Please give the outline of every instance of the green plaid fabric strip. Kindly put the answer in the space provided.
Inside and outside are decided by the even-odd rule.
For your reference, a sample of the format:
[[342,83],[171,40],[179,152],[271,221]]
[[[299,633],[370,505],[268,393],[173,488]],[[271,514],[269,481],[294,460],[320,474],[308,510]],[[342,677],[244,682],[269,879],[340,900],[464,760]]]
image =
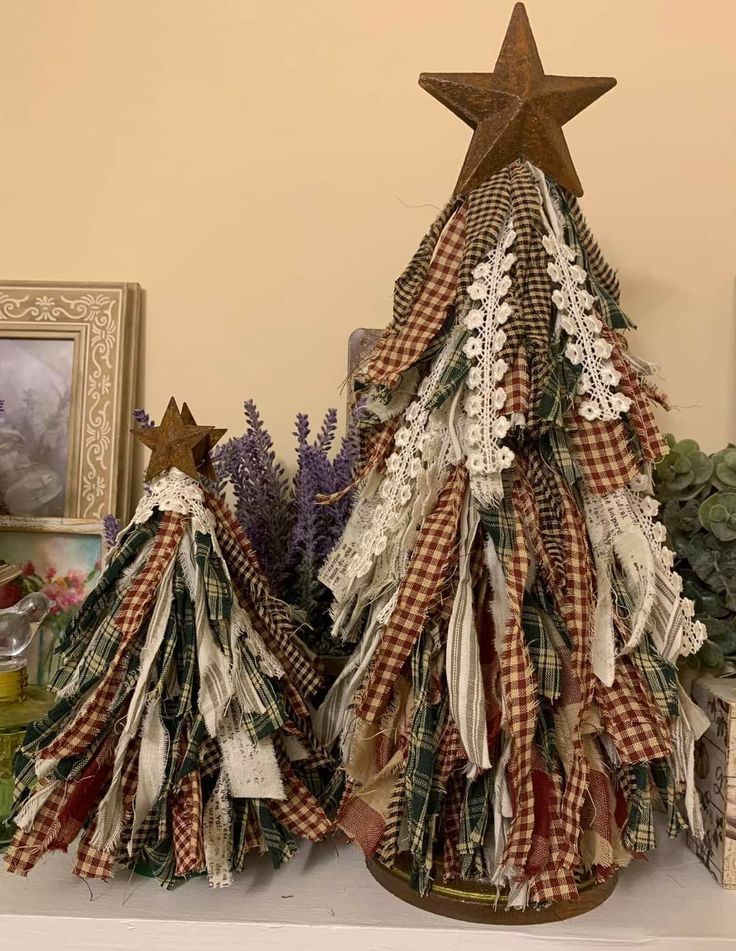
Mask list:
[[674,717],[679,716],[680,710],[677,669],[662,658],[651,643],[649,636],[645,634],[640,643],[631,653],[631,659],[634,665],[643,676],[647,683],[657,706],[664,715]]
[[492,540],[501,564],[505,564],[513,551],[515,543],[515,519],[508,482],[508,478],[504,473],[504,495],[499,505],[494,508],[485,508],[480,510],[481,521],[485,534]]
[[446,367],[428,404],[430,411],[442,405],[447,398],[454,394],[469,372],[470,366],[468,359],[464,352],[463,347],[469,336],[468,331],[463,331],[458,337],[457,346]]
[[661,803],[667,815],[667,834],[672,838],[676,837],[680,832],[687,829],[687,824],[677,808],[677,799],[673,772],[667,759],[655,759],[649,765],[651,775],[660,798]]
[[619,769],[619,777],[628,806],[628,817],[622,835],[623,844],[633,852],[640,853],[653,850],[656,844],[648,766],[643,762]]
[[295,837],[271,815],[266,801],[257,798],[253,803],[257,811],[258,819],[266,846],[274,868],[277,869],[294,855],[297,849],[297,843]]
[[561,661],[549,637],[536,607],[527,600],[523,606],[522,615],[522,628],[531,660],[536,672],[540,695],[552,701],[556,700],[560,696],[562,680],[562,666]]
[[493,796],[492,781],[492,773],[489,770],[467,784],[461,814],[458,847],[458,853],[461,859],[461,874],[463,878],[472,879],[482,876],[485,872],[484,847],[490,816],[490,804]]
[[544,699],[540,702],[535,741],[541,756],[546,772],[551,776],[562,774],[563,770],[557,747],[557,741],[555,729],[554,716],[551,704]]
[[438,705],[433,705],[430,700],[431,675],[430,670],[435,638],[431,626],[420,639],[413,650],[411,659],[414,706],[405,771],[405,795],[409,848],[413,858],[412,883],[423,895],[428,891],[431,866],[431,846],[433,829],[429,820],[433,803],[435,760],[441,725],[446,717],[446,698]]
[[192,709],[198,675],[197,665],[196,628],[194,605],[181,567],[177,562],[173,580],[173,610],[176,627],[176,645],[175,660],[177,676],[177,684],[179,692],[177,709],[174,715],[181,718]]
[[540,452],[544,460],[555,468],[570,486],[574,486],[579,480],[582,474],[569,448],[564,429],[560,427],[552,427],[540,437]]
[[195,557],[197,566],[203,578],[209,618],[221,649],[228,659],[231,659],[229,627],[233,604],[233,590],[227,571],[214,549],[212,536],[198,532],[195,535]]

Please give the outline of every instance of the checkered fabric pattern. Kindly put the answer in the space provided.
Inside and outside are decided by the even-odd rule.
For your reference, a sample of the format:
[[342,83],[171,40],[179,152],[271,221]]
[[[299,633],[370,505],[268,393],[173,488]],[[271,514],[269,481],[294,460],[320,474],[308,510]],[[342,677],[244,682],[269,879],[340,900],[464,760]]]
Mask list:
[[219,647],[230,661],[231,657],[229,626],[233,605],[233,590],[225,567],[215,551],[212,537],[208,534],[197,532],[195,536],[195,558],[203,579],[208,613],[213,629],[218,637]]
[[467,471],[461,466],[457,466],[452,471],[439,495],[435,508],[424,520],[409,565],[400,584],[396,605],[382,634],[356,715],[375,723],[385,708],[403,666],[424,629],[428,616],[439,601],[455,556],[459,518],[468,480]]
[[673,838],[688,827],[677,807],[677,792],[673,772],[668,760],[655,760],[650,763],[650,773],[659,794],[660,800],[667,816],[667,835]]
[[32,828],[27,831],[18,831],[4,856],[5,863],[8,871],[25,877],[43,856],[59,830],[58,817],[71,793],[70,789],[63,782],[58,782],[49,797],[36,815]]
[[492,782],[492,773],[488,771],[466,783],[460,818],[460,826],[457,850],[461,860],[461,875],[465,878],[473,878],[483,873],[483,853],[489,821],[491,820]]
[[532,604],[524,604],[522,615],[522,626],[530,658],[536,672],[539,694],[550,700],[555,700],[560,696],[562,672],[560,658],[542,623],[537,609]]
[[110,853],[96,848],[90,843],[96,830],[96,823],[93,821],[84,832],[80,841],[73,870],[73,874],[81,878],[107,881],[113,876],[113,861]]
[[565,538],[559,530],[564,514],[557,483],[553,471],[537,451],[529,450],[527,457],[527,476],[532,492],[535,511],[535,520],[531,523],[537,537],[535,544],[537,556],[541,561],[548,590],[554,591],[564,585],[567,568]]
[[649,397],[645,391],[644,386],[631,365],[624,357],[625,343],[621,335],[603,328],[602,335],[613,347],[611,361],[614,367],[621,375],[619,390],[633,401],[626,415],[634,429],[644,461],[657,462],[667,453],[667,448],[656,423],[650,404]]
[[393,325],[398,328],[406,321],[424,284],[438,242],[448,222],[460,204],[458,199],[452,198],[440,213],[423,239],[409,264],[400,277],[395,281],[393,308]]
[[515,414],[522,414],[525,418],[528,414],[531,389],[530,385],[529,370],[526,352],[523,348],[515,355],[503,380],[503,387],[506,393],[506,399],[503,412],[508,415]]
[[524,596],[531,563],[531,555],[526,544],[525,525],[533,522],[533,501],[523,468],[521,457],[517,457],[519,468],[514,483],[511,501],[515,521],[513,550],[509,553],[499,551],[506,577],[508,613],[507,627],[500,656],[500,680],[505,703],[505,717],[503,725],[511,743],[512,753],[508,771],[510,788],[514,806],[514,813],[502,861],[504,868],[521,869],[525,867],[531,845],[534,828],[534,794],[532,780],[535,734],[538,706],[538,688],[521,625]]
[[431,670],[433,654],[438,646],[433,631],[427,630],[417,643],[411,655],[413,698],[413,711],[404,776],[404,788],[406,800],[407,829],[409,850],[413,857],[411,883],[422,895],[427,892],[432,861],[431,857],[433,826],[433,802],[436,784],[437,755],[439,740],[447,720],[448,704],[446,695],[437,704],[431,701]]
[[270,802],[261,799],[253,801],[257,804],[258,821],[262,831],[263,839],[275,869],[293,856],[297,848],[296,840],[289,831],[274,818],[269,810]]
[[444,325],[449,310],[455,299],[457,284],[457,275],[464,247],[465,225],[465,209],[461,205],[449,222],[441,237],[430,265],[423,285],[412,310],[405,322],[398,327],[390,327],[384,332],[373,351],[365,371],[365,379],[374,384],[393,389],[399,380],[402,373],[417,362]]
[[620,329],[630,329],[633,325],[621,308],[619,302],[619,288],[617,276],[602,256],[600,249],[587,224],[575,197],[548,179],[551,191],[557,199],[565,217],[565,238],[568,244],[575,252],[577,261],[587,273],[591,291],[598,299],[601,315],[610,327]]
[[203,801],[199,771],[190,771],[182,780],[171,804],[171,831],[175,861],[175,873],[177,877],[184,877],[201,870],[204,864],[202,829]]
[[447,364],[432,396],[427,406],[430,410],[438,408],[450,397],[454,394],[467,375],[470,369],[470,363],[463,349],[465,344],[469,338],[469,332],[463,331],[458,337],[456,347]]
[[512,303],[517,317],[507,325],[509,337],[518,341],[519,348],[525,350],[528,357],[530,394],[527,427],[535,432],[553,421],[540,413],[540,396],[551,386],[555,389],[558,385],[550,357],[550,337],[552,325],[552,283],[547,271],[548,257],[543,245],[540,226],[541,208],[541,196],[533,174],[525,162],[512,166],[512,203],[511,214],[516,234],[514,249],[516,260],[512,290]]
[[643,762],[622,768],[618,772],[620,782],[628,808],[628,816],[622,834],[623,844],[634,853],[642,853],[653,850],[656,846],[650,783],[648,767]]
[[[559,473],[554,474],[562,507],[563,517],[558,529],[566,544],[566,572],[564,589],[554,592],[555,603],[572,644],[568,681],[574,681],[566,688],[580,693],[576,703],[577,715],[571,732],[572,748],[572,765],[567,776],[560,809],[559,839],[565,854],[557,857],[561,868],[573,869],[578,857],[578,840],[580,820],[587,784],[587,764],[582,744],[581,727],[583,717],[592,704],[595,679],[592,672],[589,642],[593,619],[594,570],[589,549],[585,522],[571,489]],[[569,702],[573,699],[563,697],[560,702]]]
[[118,654],[125,650],[130,641],[138,632],[155,599],[159,583],[166,567],[171,560],[183,536],[187,520],[187,516],[174,512],[164,512],[154,545],[145,564],[126,590],[125,596],[115,616],[114,623],[120,633],[120,643]]
[[680,707],[677,670],[675,666],[669,663],[659,654],[651,643],[649,636],[645,634],[641,642],[629,655],[633,664],[647,683],[653,699],[661,713],[666,717],[677,717],[680,713]]
[[[251,545],[242,528],[222,500],[214,496],[208,496],[208,503],[217,520],[217,537],[227,564],[231,572],[231,578],[236,590],[258,620],[263,622],[269,647],[288,672],[301,694],[308,696],[316,692],[321,686],[321,676],[298,648],[293,637],[293,626],[286,608],[271,595],[261,571]],[[294,712],[305,719],[310,715],[306,706],[301,699]]]
[[606,733],[612,740],[622,763],[628,766],[668,757],[671,751],[668,727],[662,715],[651,700],[638,672],[631,666],[627,658],[621,658],[617,665],[616,679],[610,688],[598,683],[596,690],[596,697],[604,722]]
[[628,485],[639,473],[639,466],[630,446],[627,428],[621,420],[606,421],[602,420],[587,421],[568,417],[567,424],[568,440],[587,487],[595,494],[602,495]]
[[458,843],[460,832],[460,822],[466,782],[462,772],[458,771],[450,776],[444,806],[442,822],[443,856],[440,877],[445,882],[458,877],[460,873],[460,861],[458,851]]
[[458,276],[458,300],[463,295],[473,280],[472,272],[494,246],[509,215],[511,204],[511,179],[509,166],[499,172],[468,194],[466,201],[467,208],[464,252]]
[[280,743],[277,739],[274,744],[287,798],[283,801],[269,800],[267,804],[272,816],[288,830],[313,842],[318,842],[332,831],[333,825],[316,799],[296,774]]

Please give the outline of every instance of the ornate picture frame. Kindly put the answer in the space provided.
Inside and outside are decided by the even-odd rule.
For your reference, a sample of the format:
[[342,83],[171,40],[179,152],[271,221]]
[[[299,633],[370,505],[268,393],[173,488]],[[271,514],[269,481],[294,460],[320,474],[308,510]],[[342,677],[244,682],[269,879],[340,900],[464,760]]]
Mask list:
[[134,407],[141,301],[141,287],[134,283],[0,282],[0,398],[4,403],[0,421],[0,497],[5,515],[101,519],[109,512],[126,522],[131,509],[132,459],[131,413]]

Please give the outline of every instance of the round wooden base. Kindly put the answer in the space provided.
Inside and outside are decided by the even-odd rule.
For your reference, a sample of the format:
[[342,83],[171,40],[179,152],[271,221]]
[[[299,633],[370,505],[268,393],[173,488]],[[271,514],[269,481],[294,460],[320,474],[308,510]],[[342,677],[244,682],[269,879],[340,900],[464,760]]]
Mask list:
[[532,908],[524,910],[506,909],[506,900],[493,886],[459,880],[433,886],[432,891],[424,898],[409,886],[409,863],[400,855],[394,868],[390,870],[374,859],[367,859],[366,864],[373,878],[389,892],[407,903],[431,913],[454,919],[487,924],[512,926],[541,924],[568,919],[584,914],[601,904],[611,895],[617,885],[617,878],[615,874],[600,885],[592,881],[579,885],[579,899],[574,901],[563,901],[538,909]]

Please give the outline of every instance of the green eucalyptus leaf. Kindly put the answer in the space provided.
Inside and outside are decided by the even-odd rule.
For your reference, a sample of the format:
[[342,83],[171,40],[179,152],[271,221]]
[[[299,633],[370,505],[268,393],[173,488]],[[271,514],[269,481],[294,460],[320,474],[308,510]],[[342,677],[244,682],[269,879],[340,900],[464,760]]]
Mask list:
[[708,640],[703,645],[698,654],[698,658],[701,662],[703,666],[711,668],[718,668],[722,666],[724,661],[724,656],[717,645]]
[[730,492],[719,492],[710,496],[701,503],[699,510],[699,516],[702,526],[713,534],[719,541],[726,542],[736,540],[736,493]]

